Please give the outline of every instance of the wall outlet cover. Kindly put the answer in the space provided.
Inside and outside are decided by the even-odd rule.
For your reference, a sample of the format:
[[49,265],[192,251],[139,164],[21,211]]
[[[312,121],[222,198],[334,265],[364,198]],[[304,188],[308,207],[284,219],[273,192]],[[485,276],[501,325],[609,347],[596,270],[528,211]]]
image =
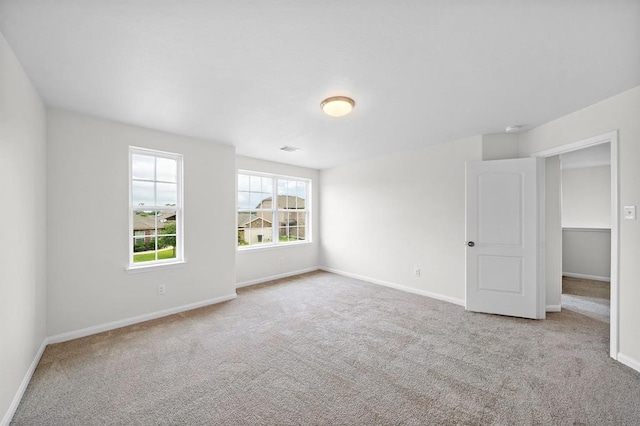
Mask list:
[[633,206],[625,206],[624,209],[624,218],[628,220],[636,220],[636,207],[635,205]]

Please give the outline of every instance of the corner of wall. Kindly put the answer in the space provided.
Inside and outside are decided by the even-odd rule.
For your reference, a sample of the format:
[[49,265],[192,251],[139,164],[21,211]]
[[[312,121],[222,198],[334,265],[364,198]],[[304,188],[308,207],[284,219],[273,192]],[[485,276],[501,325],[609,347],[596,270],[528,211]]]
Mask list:
[[[0,240],[10,243],[0,246],[0,257],[3,261],[2,272],[3,278],[0,282],[0,333],[3,345],[0,355],[3,375],[0,384],[0,413],[3,417],[3,423],[9,422],[43,350],[46,333],[46,248],[43,243],[46,233],[46,216],[43,212],[46,196],[46,110],[43,102],[5,38],[0,33],[0,116],[3,122],[0,128],[0,180],[12,183],[3,189],[3,202],[13,207],[0,211],[0,221],[11,224],[0,229]],[[9,310],[8,305],[20,307]]]

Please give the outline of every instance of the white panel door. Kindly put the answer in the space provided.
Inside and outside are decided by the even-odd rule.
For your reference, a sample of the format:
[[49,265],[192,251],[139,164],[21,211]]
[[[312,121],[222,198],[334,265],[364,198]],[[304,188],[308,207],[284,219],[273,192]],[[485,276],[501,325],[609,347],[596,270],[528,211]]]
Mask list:
[[544,258],[541,254],[542,240],[542,223],[541,209],[544,205],[544,191],[540,181],[544,176],[544,163],[534,157],[523,159],[468,162],[466,166],[466,245],[466,310],[536,319],[545,319],[545,304],[543,274]]

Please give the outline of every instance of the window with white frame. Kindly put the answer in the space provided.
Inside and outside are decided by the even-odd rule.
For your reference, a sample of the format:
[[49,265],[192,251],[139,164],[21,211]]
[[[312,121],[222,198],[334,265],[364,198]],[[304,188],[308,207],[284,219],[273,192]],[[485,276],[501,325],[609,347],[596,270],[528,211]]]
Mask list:
[[310,241],[310,218],[311,184],[309,180],[300,178],[279,176],[247,171],[238,171],[237,221],[237,244],[239,248],[254,246],[258,246],[301,243]]
[[129,259],[130,267],[179,262],[183,260],[182,215],[182,155],[131,147],[129,148],[130,170]]

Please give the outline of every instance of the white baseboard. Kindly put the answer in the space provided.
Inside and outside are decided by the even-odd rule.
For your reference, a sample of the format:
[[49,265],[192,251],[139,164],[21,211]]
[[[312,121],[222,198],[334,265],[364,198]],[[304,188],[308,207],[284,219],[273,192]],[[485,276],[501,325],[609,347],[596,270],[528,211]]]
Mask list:
[[0,426],[8,426],[10,423],[32,377],[48,343],[48,339],[45,338],[42,343],[23,379],[11,403],[0,424]]
[[48,344],[58,343],[107,331],[142,322],[194,309],[235,299],[238,295],[235,293],[215,298],[176,307],[163,310],[125,319],[103,324],[82,329],[51,336],[47,340]]
[[319,269],[329,272],[348,277],[395,289],[443,301],[462,306],[465,306],[465,301],[462,299],[455,298],[414,288],[369,277],[361,275],[338,270],[326,267],[320,267]]
[[632,358],[621,353],[617,353],[617,360],[623,364],[639,372],[640,372],[640,361],[638,361]]
[[546,305],[546,312],[561,312],[561,305]]
[[610,282],[610,277],[606,277],[591,275],[581,274],[566,272],[562,272],[562,275],[568,277],[574,278],[591,280],[600,281]]
[[236,288],[240,288],[258,284],[279,279],[285,278],[306,273],[315,271],[321,269],[317,267],[313,267],[302,269],[303,270],[292,271],[280,274],[256,279],[242,282],[236,284]]

